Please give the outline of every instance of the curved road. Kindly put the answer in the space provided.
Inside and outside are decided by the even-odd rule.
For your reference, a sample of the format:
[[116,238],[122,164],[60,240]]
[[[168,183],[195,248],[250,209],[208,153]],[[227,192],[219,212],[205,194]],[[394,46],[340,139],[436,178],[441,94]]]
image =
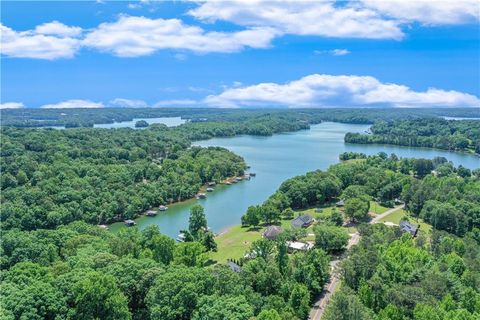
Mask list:
[[[339,262],[346,258],[348,254],[344,254],[336,259],[330,262],[331,273],[330,280],[325,284],[323,292],[315,303],[310,313],[309,319],[316,320],[320,320],[333,294],[338,286],[340,282],[340,275],[337,266]],[[385,212],[372,218],[369,223],[373,224],[377,222],[383,218],[399,210],[404,208],[404,205],[401,205]],[[347,251],[353,246],[359,243],[360,237],[361,236],[357,233],[352,234],[347,245]]]

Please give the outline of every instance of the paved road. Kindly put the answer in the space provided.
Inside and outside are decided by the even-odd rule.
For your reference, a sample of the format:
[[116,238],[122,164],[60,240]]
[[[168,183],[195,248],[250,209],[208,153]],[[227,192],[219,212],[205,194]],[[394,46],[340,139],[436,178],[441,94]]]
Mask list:
[[[347,255],[345,254],[335,259],[330,262],[331,273],[330,280],[325,284],[323,292],[315,303],[310,313],[309,319],[316,320],[320,320],[333,294],[340,283],[340,276],[339,271],[337,267],[340,261],[342,261]],[[404,205],[401,205],[385,212],[371,219],[370,223],[375,223],[387,216],[399,210],[404,208]],[[355,233],[350,235],[351,236],[347,245],[347,251],[354,245],[358,244],[360,237],[359,233]]]

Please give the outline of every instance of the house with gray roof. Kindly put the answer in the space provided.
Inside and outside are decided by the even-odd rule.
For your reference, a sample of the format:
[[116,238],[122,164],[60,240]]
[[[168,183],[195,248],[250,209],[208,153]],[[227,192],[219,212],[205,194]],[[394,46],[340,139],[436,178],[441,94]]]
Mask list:
[[298,229],[301,228],[306,228],[310,226],[314,221],[314,220],[311,216],[306,214],[307,215],[302,215],[294,219],[291,223],[293,227]]

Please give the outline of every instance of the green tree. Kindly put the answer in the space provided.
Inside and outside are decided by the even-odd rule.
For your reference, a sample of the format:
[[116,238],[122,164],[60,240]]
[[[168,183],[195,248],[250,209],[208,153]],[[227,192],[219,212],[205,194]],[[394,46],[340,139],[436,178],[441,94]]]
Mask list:
[[80,281],[73,285],[73,291],[75,306],[75,318],[82,319],[103,319],[107,320],[122,319],[131,319],[131,315],[128,309],[127,300],[117,286],[113,277],[109,275],[103,275],[97,272],[88,272]]
[[352,199],[348,199],[345,203],[344,210],[345,215],[354,221],[356,220],[360,220],[364,219],[368,215],[369,205],[368,201],[358,198],[350,198]]
[[175,266],[167,269],[161,274],[157,278],[154,284],[148,293],[146,299],[151,319],[174,320],[187,320],[191,319],[195,310],[196,310],[199,299],[206,295],[211,295],[214,282],[214,279],[208,270],[194,267],[189,268],[180,266]]
[[260,210],[259,206],[252,206],[248,207],[247,212],[242,217],[242,225],[244,226],[248,226],[255,227],[259,225],[260,219]]
[[345,229],[336,226],[326,225],[317,225],[314,229],[315,239],[315,243],[316,247],[320,248],[330,253],[342,250],[346,248],[349,238],[349,236]]
[[300,284],[296,284],[293,289],[290,295],[289,302],[290,305],[295,312],[299,319],[306,319],[309,313],[310,309],[310,295],[308,290],[306,286]]
[[256,320],[282,320],[282,318],[278,313],[276,310],[272,309],[268,310],[262,310],[256,318]]
[[201,243],[195,242],[186,242],[178,244],[175,248],[174,255],[174,264],[182,264],[186,266],[192,267],[197,266],[203,266],[203,265],[207,259],[205,252],[205,247]]
[[199,299],[197,308],[192,318],[194,320],[222,320],[226,319],[239,320],[247,320],[253,317],[253,309],[245,297],[241,295],[231,296],[226,296],[213,295],[209,296],[204,296]]
[[192,235],[196,238],[198,236],[199,232],[203,231],[207,229],[207,221],[204,213],[204,209],[200,204],[199,206],[198,204],[191,207],[190,211],[189,226],[189,230]]
[[334,294],[334,295],[326,310],[322,319],[329,320],[369,320],[373,318],[370,312],[350,290],[346,289],[342,289]]

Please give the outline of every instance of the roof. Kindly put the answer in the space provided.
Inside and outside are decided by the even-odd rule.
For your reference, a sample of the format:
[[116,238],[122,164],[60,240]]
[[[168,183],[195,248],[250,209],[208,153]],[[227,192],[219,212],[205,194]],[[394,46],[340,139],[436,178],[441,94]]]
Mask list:
[[418,225],[414,225],[407,221],[403,220],[401,220],[399,225],[403,232],[408,232],[413,236],[415,236],[417,232],[419,227]]
[[309,215],[302,215],[292,220],[292,225],[297,228],[298,228],[310,225],[313,221],[313,218]]
[[288,242],[287,245],[289,249],[296,250],[308,250],[312,248],[313,248],[313,243],[306,242],[308,243],[300,242]]
[[268,239],[275,239],[279,234],[283,232],[283,230],[281,227],[273,225],[271,225],[266,228],[263,234],[264,237]]
[[233,271],[238,273],[242,271],[241,267],[234,262],[232,261],[228,261],[227,264],[231,269]]

